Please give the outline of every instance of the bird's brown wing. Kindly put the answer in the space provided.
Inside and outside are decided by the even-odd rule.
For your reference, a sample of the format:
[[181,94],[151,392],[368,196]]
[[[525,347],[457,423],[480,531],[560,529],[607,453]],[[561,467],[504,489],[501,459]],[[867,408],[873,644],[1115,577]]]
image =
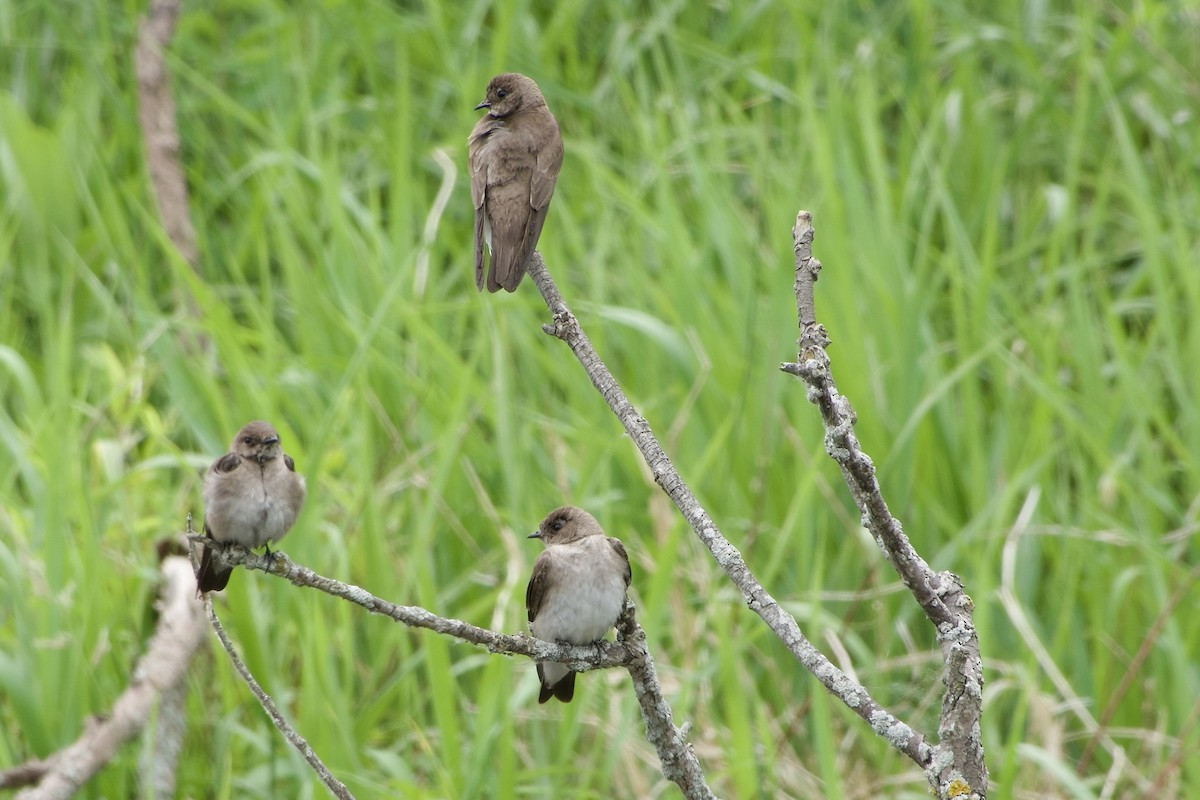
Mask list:
[[511,179],[503,183],[493,183],[488,186],[485,209],[491,224],[491,258],[487,283],[489,291],[494,292],[502,288],[510,292],[514,291],[524,274],[528,256],[533,247],[528,246],[531,215],[533,211],[529,203],[529,189],[532,169],[525,168],[516,170]]
[[624,581],[627,589],[631,582],[632,575],[630,563],[627,552],[622,543],[619,539],[612,537],[606,537],[609,543],[620,557],[624,563]]
[[545,594],[547,576],[550,566],[550,558],[545,550],[535,561],[532,574],[526,590],[527,621],[531,623],[535,620],[540,610]]
[[536,210],[545,211],[548,207],[553,194],[564,156],[563,144],[556,125],[552,139],[538,152],[530,186],[530,205]]
[[469,141],[469,158],[468,162],[471,181],[471,193],[473,206],[477,211],[483,207],[487,182],[486,156],[487,132],[480,133],[477,125],[477,133],[473,133]]
[[485,207],[487,189],[489,150],[486,146],[490,137],[496,129],[486,115],[476,125],[468,141],[469,158],[468,164],[471,181],[471,193],[474,211],[474,254],[475,274],[477,289],[482,291],[484,285]]
[[288,470],[295,473],[295,465],[294,460],[291,456],[284,454],[283,459],[284,463]]
[[212,464],[210,468],[210,472],[222,474],[231,472],[241,465],[241,457],[232,451],[224,455]]
[[[211,591],[222,591],[227,585],[233,568],[228,566],[218,569],[213,563],[211,549],[201,544],[201,561],[197,573],[197,597]],[[206,520],[204,527],[204,534],[210,538],[214,538]]]
[[530,211],[522,245],[519,267],[511,286],[500,281],[508,291],[513,291],[524,274],[539,240],[548,212],[549,205],[554,192],[564,153],[562,141],[555,126],[553,138],[537,153],[536,161],[530,176],[529,189],[529,203]]
[[475,212],[474,224],[474,254],[475,280],[478,291],[482,291],[484,284],[484,251],[485,237],[484,224],[485,218],[483,209],[477,208]]

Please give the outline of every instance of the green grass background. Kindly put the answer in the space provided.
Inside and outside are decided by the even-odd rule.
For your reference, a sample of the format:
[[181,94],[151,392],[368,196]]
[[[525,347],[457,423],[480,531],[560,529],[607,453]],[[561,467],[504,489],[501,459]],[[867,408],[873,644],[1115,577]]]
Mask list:
[[[201,261],[197,278],[168,244],[149,191],[131,56],[142,2],[0,2],[0,766],[54,752],[119,695],[153,625],[156,541],[200,513],[200,474],[247,419],[273,420],[309,484],[309,502],[284,548],[298,562],[386,597],[510,632],[524,629],[523,587],[538,546],[522,538],[557,503],[583,504],[628,545],[635,596],[669,698],[718,793],[731,797],[927,797],[924,778],[793,663],[675,514],[565,346],[540,332],[547,311],[528,282],[513,296],[479,296],[473,288],[465,141],[489,76],[510,69],[535,76],[562,125],[567,155],[540,249],[588,334],[714,518],[809,636],[899,715],[934,736],[941,689],[934,633],[862,531],[801,384],[776,368],[796,355],[790,226],[799,207],[816,217],[817,315],[831,333],[833,369],[894,512],[931,566],[959,573],[974,600],[988,683],[983,732],[995,797],[1182,797],[1200,782],[1198,556],[1200,417],[1200,13],[1194,3],[865,2],[189,2],[168,55]],[[249,664],[319,754],[359,797],[670,797],[623,671],[583,675],[575,704],[538,706],[532,665],[403,628],[262,574],[238,572],[220,610]],[[220,652],[207,651],[193,667],[179,797],[322,797],[324,789],[269,725]],[[86,798],[138,796],[134,744],[80,792]],[[1097,717],[1114,743],[1078,768]],[[212,342],[211,359],[187,346],[197,335]]]

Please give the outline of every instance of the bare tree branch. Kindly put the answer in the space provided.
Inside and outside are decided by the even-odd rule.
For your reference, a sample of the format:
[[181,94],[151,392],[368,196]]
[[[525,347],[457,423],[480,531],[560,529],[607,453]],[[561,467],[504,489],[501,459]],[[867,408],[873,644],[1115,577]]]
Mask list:
[[[396,604],[375,596],[363,588],[325,577],[294,562],[282,551],[273,551],[270,556],[260,555],[235,545],[225,545],[222,550],[219,545],[212,550],[217,564],[233,566],[244,565],[247,569],[265,572],[285,579],[298,586],[311,588],[356,604],[370,612],[380,614],[410,627],[421,628],[452,637],[498,654],[526,656],[537,661],[553,661],[565,663],[572,669],[580,672],[603,668],[624,667],[632,657],[627,647],[611,642],[603,642],[598,645],[569,645],[546,642],[524,634],[503,634],[456,619],[438,616],[421,607]],[[210,541],[201,536],[195,536],[197,541]]]
[[177,769],[187,727],[186,701],[188,689],[185,681],[164,690],[151,724],[145,730],[142,747],[138,760],[138,796],[144,800],[164,800],[175,797]]
[[829,359],[824,348],[830,342],[815,318],[812,286],[822,265],[812,255],[813,226],[810,213],[799,211],[793,231],[796,279],[794,284],[801,335],[798,344],[800,362],[783,364],[780,369],[803,379],[808,386],[807,398],[819,408],[825,427],[825,448],[838,465],[862,516],[862,522],[935,627],[946,667],[942,677],[946,688],[938,729],[939,742],[926,766],[929,782],[939,797],[986,797],[988,778],[981,738],[983,674],[978,639],[972,617],[973,603],[964,592],[959,577],[949,572],[935,573],[917,553],[883,499],[872,461],[862,450],[853,429],[857,417],[847,398],[838,393],[829,368]]
[[933,751],[922,735],[890,713],[813,646],[802,633],[794,617],[786,612],[755,578],[737,548],[725,538],[673,466],[644,418],[639,415],[596,352],[552,280],[539,253],[535,252],[528,272],[536,284],[553,316],[553,324],[544,326],[544,330],[567,343],[612,411],[618,418],[644,458],[658,484],[673,501],[698,537],[743,595],[750,609],[760,617],[808,671],[891,745],[924,768],[929,766]]
[[[679,785],[688,799],[705,800],[714,796],[705,782],[698,760],[682,734],[671,722],[671,710],[663,697],[643,631],[636,621],[634,605],[628,601],[617,625],[617,641],[583,645],[551,643],[523,634],[502,634],[455,619],[438,616],[421,607],[395,604],[377,597],[362,588],[325,577],[293,562],[283,552],[275,551],[269,556],[256,554],[235,545],[227,545],[222,549],[214,548],[213,556],[221,564],[262,571],[285,579],[296,585],[314,589],[356,604],[370,612],[386,616],[399,623],[449,636],[498,654],[525,656],[534,660],[560,662],[579,672],[624,666],[630,674],[646,726],[648,740],[657,748],[665,777]],[[189,537],[197,541],[206,541],[203,536]]]
[[692,748],[686,741],[686,733],[673,724],[671,707],[664,698],[647,645],[644,631],[635,621],[633,604],[627,601],[625,610],[617,624],[618,640],[630,648],[630,660],[627,667],[632,679],[645,724],[647,740],[655,747],[661,763],[664,776],[677,784],[689,800],[704,800],[715,797],[707,784],[700,764]]
[[179,157],[180,140],[164,53],[172,37],[181,9],[181,0],[152,0],[149,15],[139,20],[138,37],[134,56],[139,102],[139,121],[145,142],[147,163],[159,213],[169,237],[185,260],[194,268],[198,261],[195,231],[190,218],[187,188]]
[[[192,656],[204,638],[202,607],[195,599],[193,570],[186,558],[168,555],[160,564],[164,582],[160,599],[158,624],[145,653],[133,670],[129,686],[117,699],[107,715],[94,719],[76,741],[49,758],[36,763],[26,775],[36,775],[39,769],[45,769],[36,779],[37,785],[17,793],[18,800],[62,800],[70,797],[116,754],[117,750],[145,726],[155,704],[164,692],[184,681]],[[3,785],[16,785],[8,782],[15,770],[8,770]]]
[[[199,275],[199,252],[190,212],[187,184],[180,157],[181,143],[165,55],[181,11],[182,0],[151,0],[149,14],[139,19],[134,61],[138,98],[138,118],[144,141],[153,197],[168,238],[185,261]],[[184,345],[203,355],[211,351],[212,345],[208,336],[200,332],[184,330],[181,335]],[[200,319],[200,311],[194,295],[183,287],[182,305],[191,319]]]
[[205,595],[203,602],[209,621],[230,658],[232,664],[266,712],[275,726],[292,746],[302,755],[325,785],[332,795],[340,800],[353,800],[354,796],[349,791],[328,769],[308,743],[286,720],[274,702],[249,671],[228,637],[216,614],[209,595]]

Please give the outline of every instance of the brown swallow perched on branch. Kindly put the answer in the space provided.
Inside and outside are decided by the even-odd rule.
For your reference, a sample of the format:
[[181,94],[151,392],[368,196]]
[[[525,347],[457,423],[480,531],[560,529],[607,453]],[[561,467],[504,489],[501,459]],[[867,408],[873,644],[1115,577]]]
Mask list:
[[[230,451],[213,463],[205,476],[203,491],[205,510],[204,530],[207,536],[220,544],[234,543],[249,548],[256,548],[282,539],[294,523],[306,497],[305,479],[296,473],[293,459],[282,451],[278,434],[268,422],[251,421],[239,431],[230,446]],[[233,568],[214,565],[209,545],[204,547],[197,579],[199,594],[225,589]]]
[[[540,538],[546,547],[536,560],[526,594],[528,621],[533,636],[546,641],[582,645],[598,642],[617,621],[624,607],[626,592],[631,580],[631,568],[625,548],[618,539],[606,536],[595,518],[587,512],[572,506],[563,506],[551,512],[529,538]],[[557,662],[543,662],[536,666],[541,685],[538,703],[544,703],[552,696],[566,703],[573,698],[576,672]]]
[[490,258],[486,280],[489,293],[503,288],[512,293],[522,280],[541,233],[563,158],[563,145],[557,121],[548,109],[538,86],[531,78],[515,73],[504,73],[493,78],[488,85],[485,98],[475,109],[488,109],[488,113],[475,125],[468,142],[471,191],[474,208],[474,257],[476,285],[481,292],[484,287],[484,244],[488,247]]

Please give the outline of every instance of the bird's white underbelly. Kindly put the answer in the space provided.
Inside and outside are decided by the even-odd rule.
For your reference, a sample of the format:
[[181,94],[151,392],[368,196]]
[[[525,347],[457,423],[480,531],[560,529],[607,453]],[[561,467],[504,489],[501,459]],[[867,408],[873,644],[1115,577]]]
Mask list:
[[294,516],[283,502],[260,489],[246,502],[238,504],[232,511],[228,519],[228,540],[250,548],[258,548],[270,542],[281,539],[294,520]]
[[595,574],[578,575],[571,576],[575,580],[565,580],[543,599],[537,617],[529,626],[534,636],[547,641],[565,641],[574,644],[589,644],[602,638],[615,623],[624,605],[625,588],[623,577],[615,575],[599,579]]

